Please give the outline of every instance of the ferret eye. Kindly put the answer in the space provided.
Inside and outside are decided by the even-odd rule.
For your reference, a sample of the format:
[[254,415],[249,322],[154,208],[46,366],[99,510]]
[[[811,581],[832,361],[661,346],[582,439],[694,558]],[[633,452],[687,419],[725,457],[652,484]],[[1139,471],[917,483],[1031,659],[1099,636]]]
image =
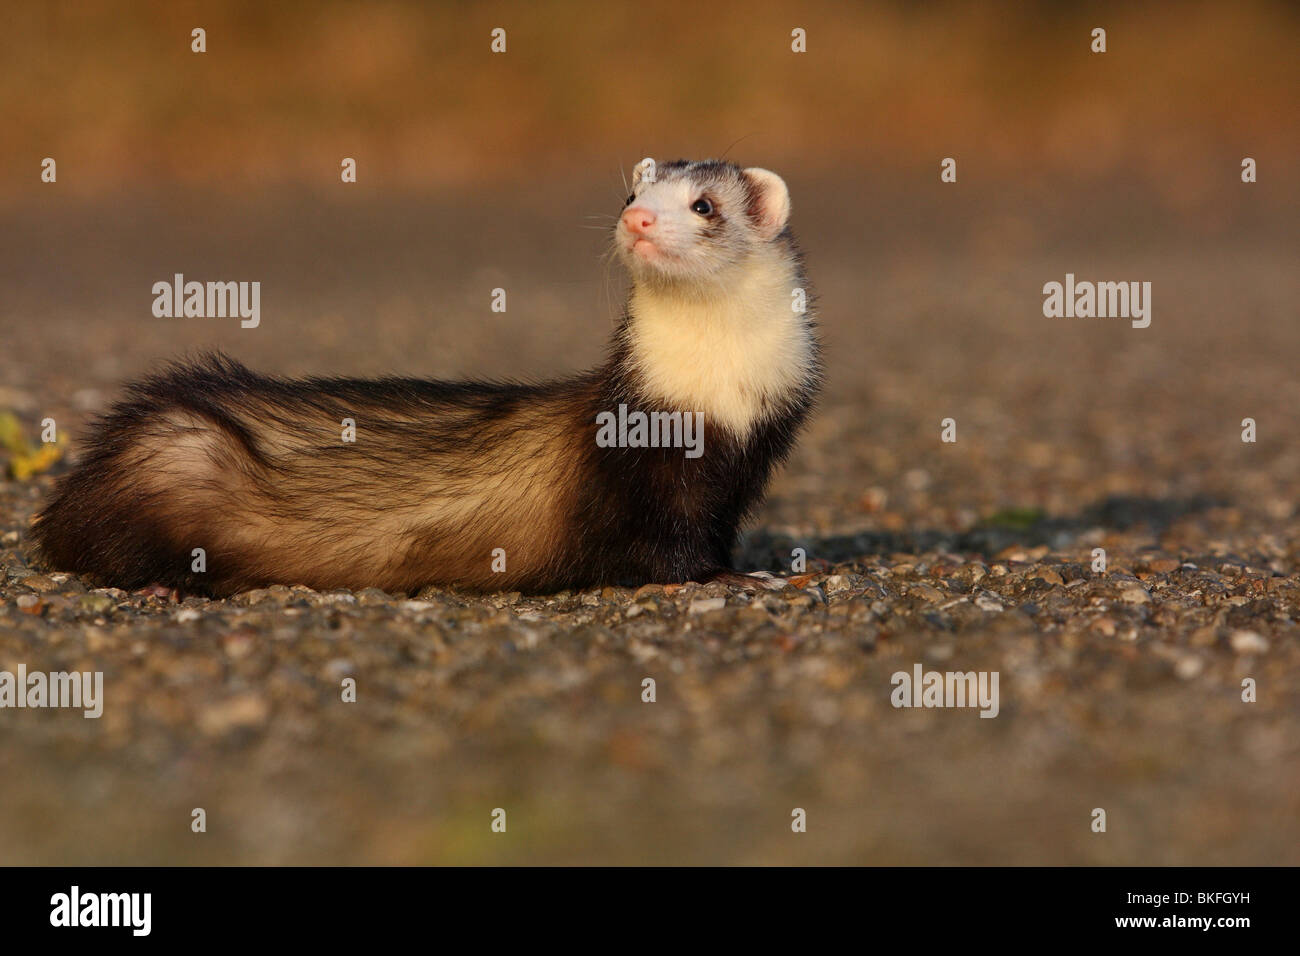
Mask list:
[[709,216],[713,211],[713,205],[706,199],[702,198],[695,201],[691,206],[691,210],[701,216]]
[[635,198],[635,193],[630,194],[625,203],[625,207],[630,206]]

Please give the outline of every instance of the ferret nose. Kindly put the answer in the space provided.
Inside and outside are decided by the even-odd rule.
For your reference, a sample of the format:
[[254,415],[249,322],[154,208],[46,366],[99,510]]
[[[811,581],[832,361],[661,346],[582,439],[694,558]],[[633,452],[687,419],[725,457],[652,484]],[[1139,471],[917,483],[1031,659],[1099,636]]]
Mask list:
[[656,220],[655,214],[649,210],[639,206],[635,206],[625,210],[621,218],[624,226],[630,233],[644,235],[654,224]]

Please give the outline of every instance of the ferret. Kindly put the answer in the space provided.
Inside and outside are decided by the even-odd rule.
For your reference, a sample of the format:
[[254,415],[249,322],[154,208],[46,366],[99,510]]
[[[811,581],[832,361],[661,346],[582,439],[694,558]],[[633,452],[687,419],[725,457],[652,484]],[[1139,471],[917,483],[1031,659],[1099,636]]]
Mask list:
[[[614,227],[614,247],[631,275],[630,293],[604,363],[592,371],[544,384],[429,381],[409,378],[285,380],[260,374],[219,353],[181,361],[128,386],[128,395],[92,426],[79,464],[59,479],[32,528],[38,554],[49,566],[123,589],[157,586],[218,597],[273,583],[409,593],[431,584],[481,591],[546,593],[590,587],[721,579],[741,584],[730,560],[740,525],[760,501],[773,469],[786,458],[813,405],[823,377],[812,297],[792,232],[788,186],[772,171],[723,161],[678,161],[635,168],[632,191]],[[674,445],[678,418],[702,422],[702,444],[695,451]],[[625,425],[638,411],[659,430],[653,445]],[[345,418],[353,422],[356,440],[345,440]]]

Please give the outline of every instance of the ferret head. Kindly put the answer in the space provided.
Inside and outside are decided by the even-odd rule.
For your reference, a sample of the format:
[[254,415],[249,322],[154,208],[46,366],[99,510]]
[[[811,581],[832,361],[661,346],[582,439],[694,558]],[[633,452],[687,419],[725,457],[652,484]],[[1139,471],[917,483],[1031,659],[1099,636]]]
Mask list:
[[644,159],[634,170],[633,188],[615,230],[615,247],[636,281],[664,284],[725,282],[728,274],[778,238],[786,228],[791,207],[786,183],[776,174],[761,168],[745,168],[717,160],[694,162],[679,160],[661,165]]

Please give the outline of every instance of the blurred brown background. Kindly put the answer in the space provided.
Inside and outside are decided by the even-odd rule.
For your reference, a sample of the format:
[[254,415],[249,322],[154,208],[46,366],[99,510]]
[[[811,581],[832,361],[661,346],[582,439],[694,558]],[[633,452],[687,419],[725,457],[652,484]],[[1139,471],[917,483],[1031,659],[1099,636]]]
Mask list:
[[[997,175],[1030,186],[1088,183],[1117,173],[1178,209],[1204,208],[1222,165],[1245,150],[1277,160],[1297,154],[1296,6],[1278,3],[1063,4],[1053,3],[815,3],[734,2],[683,4],[286,2],[132,4],[93,2],[5,4],[1,98],[7,114],[0,189],[6,197],[34,196],[31,155],[60,157],[64,191],[100,198],[108,191],[173,185],[243,194],[260,187],[336,187],[339,155],[359,158],[366,188],[427,190],[564,177],[601,184],[644,153],[714,156],[738,140],[736,156],[756,155],[806,176],[930,174],[936,156],[963,154],[965,182]],[[191,54],[189,33],[197,25],[208,30],[208,53]],[[1108,53],[1089,53],[1091,28],[1108,29]],[[493,27],[507,28],[508,53],[488,52]],[[808,53],[790,54],[790,31],[807,30]]]

